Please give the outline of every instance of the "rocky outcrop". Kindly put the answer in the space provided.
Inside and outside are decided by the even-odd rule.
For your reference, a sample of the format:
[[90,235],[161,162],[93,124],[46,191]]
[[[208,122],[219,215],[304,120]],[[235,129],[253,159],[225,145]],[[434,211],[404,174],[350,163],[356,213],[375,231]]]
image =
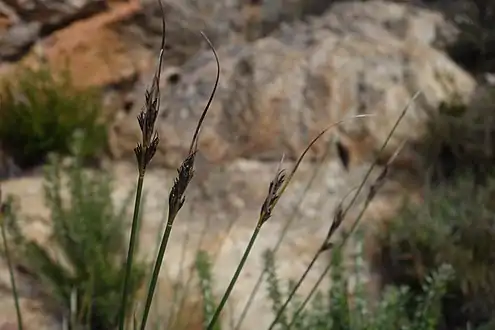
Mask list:
[[[390,28],[391,17],[401,17],[407,7],[376,2],[362,4],[345,4],[335,7],[323,16],[308,23],[282,27],[277,33],[249,44],[234,44],[217,47],[221,63],[220,85],[202,133],[200,149],[210,161],[223,162],[240,157],[269,160],[279,159],[282,153],[291,159],[295,158],[312,138],[325,127],[342,119],[361,114],[374,114],[373,118],[350,121],[341,127],[346,136],[372,141],[367,151],[375,149],[382,143],[401,112],[415,92],[421,91],[422,95],[413,104],[388,147],[390,155],[404,139],[413,141],[422,137],[429,112],[436,111],[441,102],[448,101],[455,97],[467,102],[475,87],[474,79],[442,53],[428,44],[434,42],[435,36],[426,36],[417,29],[421,18],[413,19],[399,32]],[[158,124],[161,141],[155,164],[176,167],[186,154],[191,135],[202,110],[213,87],[216,67],[211,51],[203,51],[171,74],[164,74],[163,83],[166,87],[162,100],[163,107]],[[134,121],[142,101],[139,101],[127,120],[123,120],[119,127],[113,146],[118,155],[131,155],[137,131]],[[370,11],[381,12],[381,19],[360,19]],[[311,157],[318,158],[323,154],[325,147],[313,151]],[[389,7],[397,9],[383,12],[377,9]],[[136,95],[143,95],[144,86]]]
[[80,87],[97,87],[104,88],[115,85],[123,85],[136,80],[141,71],[150,67],[152,61],[151,54],[138,45],[133,46],[120,36],[115,26],[129,17],[136,14],[142,7],[135,1],[128,3],[115,3],[111,5],[111,9],[74,23],[65,28],[52,33],[38,42],[18,64],[37,65],[41,58],[53,72],[68,69],[76,85]]
[[[174,225],[161,274],[161,279],[155,299],[158,308],[153,308],[153,312],[168,313],[174,302],[169,280],[178,278],[180,284],[185,285],[193,267],[198,247],[208,252],[212,258],[214,283],[213,288],[216,297],[221,297],[225,290],[248,242],[259,215],[259,211],[278,162],[263,162],[248,160],[237,160],[229,164],[212,169],[206,177],[196,176],[187,192],[187,200]],[[264,225],[231,297],[223,317],[223,327],[227,327],[231,317],[237,322],[245,303],[263,269],[262,253],[276,245],[286,224],[290,222],[277,254],[277,265],[281,280],[298,279],[321,244],[331,223],[335,208],[345,194],[361,180],[365,168],[355,168],[351,174],[345,174],[338,162],[328,162],[317,172],[311,164],[303,163],[298,173],[277,206],[271,219]],[[145,256],[154,256],[170,187],[176,174],[175,170],[150,169],[146,175],[144,187],[146,197],[143,206],[143,222],[140,253]],[[2,189],[4,196],[11,194],[17,196],[22,216],[27,217],[23,229],[27,236],[39,242],[48,242],[50,213],[43,201],[43,179],[38,175],[3,182]],[[263,282],[240,329],[266,329],[272,320],[273,314],[266,296],[266,282]],[[41,323],[40,318],[49,319],[37,300],[33,296],[33,288],[27,285],[23,277],[17,274],[27,329],[54,329]],[[115,180],[114,201],[119,206],[128,201],[130,191],[135,188],[137,172],[134,164],[115,162],[110,168]],[[0,263],[0,288],[4,289],[0,294],[0,320],[16,324],[7,268]],[[201,305],[196,302],[201,299],[193,277],[189,289],[186,303],[184,319],[188,325],[184,329],[193,330],[202,328],[198,324],[194,326]],[[394,189],[392,193],[394,197],[379,198],[370,208],[364,221],[379,222],[381,216],[390,214],[402,190]],[[299,291],[303,297],[308,293],[328,261],[323,255]],[[283,167],[290,169],[293,163],[285,163]],[[326,279],[322,286],[323,290],[329,284]],[[307,192],[307,184],[312,183]]]
[[90,16],[107,8],[105,0],[61,1],[32,1],[2,0],[0,3],[0,13],[4,18],[7,29],[0,39],[0,60],[13,60],[22,55],[39,38],[45,36],[55,30],[65,26],[76,20]]
[[[261,254],[265,248],[272,247],[286,220],[296,214],[297,220],[288,233],[279,254],[281,274],[300,274],[323,239],[338,201],[363,177],[359,164],[367,161],[380,146],[413,94],[421,90],[421,96],[414,102],[386,150],[390,156],[404,140],[413,142],[424,136],[428,115],[454,96],[467,103],[473,94],[476,81],[438,49],[455,37],[455,32],[438,13],[410,6],[379,1],[349,1],[328,5],[329,1],[279,0],[257,2],[246,11],[240,10],[240,0],[197,1],[163,0],[167,25],[166,67],[163,72],[162,110],[157,124],[161,140],[153,165],[174,168],[172,172],[149,169],[145,186],[149,191],[143,242],[152,242],[156,237],[171,181],[186,153],[198,119],[213,87],[216,70],[213,56],[200,39],[199,30],[204,30],[216,46],[221,62],[220,85],[201,134],[196,176],[185,207],[172,235],[167,272],[174,276],[181,265],[190,266],[204,226],[211,232],[202,243],[207,251],[218,254],[214,277],[219,285],[215,292],[222,293],[249,239],[269,182],[283,152],[289,162],[295,159],[317,133],[335,121],[361,114],[374,114],[370,118],[351,120],[323,138],[326,143],[337,137],[348,154],[353,169],[346,174],[337,162],[326,163],[310,192],[303,190],[316,169],[311,164],[303,164],[301,171],[280,204],[276,214],[264,228],[233,296],[236,308],[228,312],[238,315],[261,270]],[[144,91],[155,65],[161,30],[160,9],[155,0],[122,2],[109,0],[102,8],[100,1],[87,1],[98,14],[82,19],[83,15],[68,15],[73,22],[57,32],[52,29],[70,20],[52,9],[45,11],[47,20],[26,14],[21,18],[12,4],[0,8],[0,31],[7,31],[0,39],[0,58],[10,60],[28,51],[21,63],[37,62],[38,48],[52,70],[68,67],[78,85],[103,87],[110,104],[119,110],[112,128],[110,148],[114,157],[134,159],[133,150],[139,138],[136,116],[143,102]],[[47,218],[48,214],[42,203],[42,186],[38,176],[8,181],[4,192],[21,196],[24,212]],[[371,206],[364,222],[377,223],[393,214],[403,187],[401,181]],[[272,315],[261,291],[248,316],[244,329],[263,329],[271,320]],[[122,201],[134,183],[136,172],[132,164],[113,164],[117,179],[116,200]],[[309,153],[307,160],[321,159],[328,147],[320,142]],[[46,236],[46,226],[34,221],[30,232],[40,237]],[[0,296],[0,310],[12,302],[8,293]],[[415,161],[414,149],[407,149],[404,162]],[[2,284],[8,288],[6,268],[1,265]],[[246,31],[247,19],[253,19],[255,32]],[[294,210],[303,191],[306,197],[298,212]],[[305,293],[320,273],[314,272],[309,278]],[[186,250],[186,262],[180,260],[185,242],[191,242]],[[6,318],[14,323],[14,314],[10,304]],[[290,21],[304,15],[305,21]],[[151,251],[155,245],[149,244],[144,249]],[[35,49],[29,49],[39,36]],[[236,220],[235,229],[228,227]]]

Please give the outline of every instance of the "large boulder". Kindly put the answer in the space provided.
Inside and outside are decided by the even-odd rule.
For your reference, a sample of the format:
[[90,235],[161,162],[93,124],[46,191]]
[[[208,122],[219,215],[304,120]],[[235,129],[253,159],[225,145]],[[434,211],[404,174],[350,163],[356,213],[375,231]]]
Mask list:
[[[282,152],[290,159],[295,159],[312,138],[325,127],[342,119],[361,114],[375,114],[373,118],[348,121],[340,130],[341,135],[368,142],[364,152],[372,151],[381,145],[403,109],[418,90],[421,95],[412,105],[386,150],[391,154],[404,139],[413,141],[421,138],[425,132],[428,114],[435,111],[442,102],[447,102],[455,98],[467,102],[472,94],[476,84],[473,78],[454,63],[443,53],[429,45],[437,38],[417,30],[422,11],[415,11],[417,18],[400,33],[390,27],[385,16],[399,18],[406,13],[405,5],[370,2],[365,4],[346,3],[332,8],[328,13],[307,23],[283,26],[277,33],[249,44],[240,43],[217,47],[221,65],[220,85],[202,131],[200,148],[209,161],[224,162],[239,157],[269,160],[279,159]],[[180,68],[163,73],[162,111],[157,124],[161,139],[155,164],[176,167],[187,152],[193,131],[213,87],[216,71],[216,65],[211,51],[205,50],[192,58]],[[135,119],[142,106],[145,83],[136,92],[136,96],[141,98],[130,115],[118,125],[111,147],[117,156],[131,155],[139,133]],[[309,157],[318,158],[324,153],[324,148],[315,148]],[[379,15],[379,19],[359,19],[366,13]],[[423,17],[433,17],[431,12],[425,11]]]
[[[175,223],[168,246],[150,318],[151,325],[156,321],[167,322],[169,313],[177,307],[173,287],[178,289],[179,297],[186,292],[182,291],[191,275],[193,280],[189,285],[186,297],[186,304],[181,313],[186,325],[180,328],[189,330],[202,329],[197,322],[202,310],[194,263],[198,249],[204,250],[210,255],[213,266],[212,273],[212,289],[217,300],[222,296],[249,241],[259,215],[259,211],[278,162],[263,162],[248,160],[237,160],[224,166],[217,166],[206,177],[196,176],[187,192],[186,201]],[[320,169],[308,163],[303,163],[289,188],[280,200],[271,218],[264,224],[221,318],[225,329],[232,318],[236,323],[263,269],[263,252],[274,247],[282,236],[284,240],[277,251],[277,267],[281,284],[290,279],[297,280],[304,272],[313,255],[319,248],[329,228],[335,208],[349,189],[361,181],[363,170],[353,171],[352,175],[345,175],[337,162],[330,162]],[[43,179],[37,174],[29,177],[12,179],[2,183],[3,196],[14,195],[20,208],[24,234],[42,244],[50,244],[50,213],[43,199]],[[167,197],[177,172],[155,168],[147,171],[144,185],[143,216],[140,255],[155,258],[158,239],[164,224]],[[39,287],[15,272],[27,329],[55,329],[55,327],[45,327],[40,318],[50,321],[50,314],[42,308],[45,300],[33,296]],[[266,298],[267,283],[264,279],[240,329],[266,329],[274,318],[270,300]],[[128,202],[129,194],[134,190],[137,171],[134,163],[113,162],[110,169],[115,181],[115,189],[111,192],[117,207]],[[16,322],[7,267],[0,261],[0,321]],[[371,205],[364,221],[378,222],[381,215],[391,214],[393,201],[402,193],[395,189],[392,201],[387,204],[379,200]],[[304,298],[317,280],[327,263],[327,259],[321,256],[298,292]],[[132,206],[122,222],[129,224],[132,214]],[[329,282],[327,277],[319,288],[326,290]],[[284,168],[290,169],[294,163],[285,163]],[[310,179],[313,184],[306,190]],[[162,317],[158,318],[154,313],[160,313]]]

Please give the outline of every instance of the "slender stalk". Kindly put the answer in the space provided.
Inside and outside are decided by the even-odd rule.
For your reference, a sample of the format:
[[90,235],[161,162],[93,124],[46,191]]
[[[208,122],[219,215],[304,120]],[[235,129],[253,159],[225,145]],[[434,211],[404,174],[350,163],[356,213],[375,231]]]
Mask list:
[[126,268],[124,278],[124,284],[121,308],[119,318],[119,330],[124,330],[126,315],[129,278],[131,273],[135,247],[139,239],[140,225],[140,219],[139,212],[141,201],[145,173],[147,168],[156,152],[159,142],[159,138],[154,126],[157,118],[160,107],[160,82],[162,63],[165,45],[165,25],[163,9],[161,1],[158,1],[162,14],[162,38],[158,63],[151,86],[145,93],[145,107],[140,113],[137,118],[142,134],[142,142],[137,144],[134,150],[136,157],[139,173],[131,232],[128,253],[126,261]]
[[[188,272],[188,276],[185,282],[184,289],[182,290],[180,298],[177,305],[175,300],[173,304],[174,310],[170,314],[166,323],[168,327],[174,328],[175,323],[178,316],[184,305],[189,292],[190,285],[193,278],[193,272]],[[195,250],[196,251],[195,256],[200,251],[205,238],[207,232],[210,227],[211,217],[212,216],[208,216],[202,229],[200,236],[199,241]],[[181,263],[180,270],[183,266]],[[181,258],[184,259],[184,254]],[[180,275],[179,278],[183,278]]]
[[[277,314],[269,329],[270,330],[274,327],[276,323],[295,293],[322,252],[327,249],[327,244],[332,232],[331,230],[321,247],[315,254],[312,260],[306,269],[304,273]],[[351,201],[341,215],[342,219],[345,218],[351,207],[353,206],[364,187],[373,170],[377,165],[378,159],[376,158],[371,165],[365,175]],[[339,249],[343,246],[354,231],[359,223],[375,194],[370,191],[370,192],[361,211],[352,224],[349,232],[344,236],[339,245]],[[419,96],[420,92],[416,92],[405,107],[386,138],[379,151],[381,154],[388,144],[392,136],[399,124],[402,120],[413,101]],[[297,310],[293,317],[291,322],[289,325],[289,329],[314,293],[321,282],[331,268],[331,262],[326,268],[322,274],[306,299]],[[396,153],[389,162],[391,162],[397,155],[397,151]],[[384,178],[386,174],[386,170],[382,173]]]
[[[318,288],[322,281],[326,277],[332,266],[332,262],[329,262],[320,276],[316,282],[313,286],[308,295],[303,302],[298,308],[295,312],[289,325],[287,330],[289,330],[294,323],[301,312],[305,307]],[[367,200],[353,224],[350,231],[345,235],[336,248],[341,249],[346,243],[354,231],[363,216],[371,201],[371,199],[367,199]]]
[[3,220],[1,224],[1,230],[6,260],[8,265],[10,280],[11,282],[14,301],[16,312],[18,327],[19,330],[23,330],[23,326],[18,294],[14,275],[12,262],[9,248],[5,231],[5,224]]
[[[226,237],[230,237],[229,236],[235,223],[235,219],[236,218],[232,217],[228,224],[227,229],[224,236],[222,236],[220,244],[212,254],[211,260],[212,262],[212,268],[216,263],[217,261],[224,243],[225,243]],[[178,330],[188,329],[189,323],[190,325],[190,320],[189,320]],[[186,295],[188,291],[187,290],[188,286],[186,283],[186,289],[183,294],[183,302],[185,299]],[[167,323],[167,325],[171,328],[175,329],[174,327],[175,323]],[[195,302],[197,303],[194,303],[192,308],[195,309],[199,304],[199,302]],[[192,272],[190,272],[190,277],[188,278],[192,279]],[[179,312],[180,310],[183,307],[179,307]],[[202,245],[198,245],[198,247],[200,246]]]
[[262,223],[261,217],[256,227],[245,250],[241,260],[237,267],[237,268],[228,286],[226,291],[223,296],[220,303],[217,308],[206,330],[212,330],[214,327],[234,287],[243,268],[249,254],[260,231]]
[[317,253],[316,252],[303,274],[298,281],[291,291],[288,297],[280,308],[275,318],[272,322],[268,330],[271,330],[276,326],[277,322],[282,315],[289,303],[292,299],[298,289],[305,279],[323,251],[324,250],[320,248]]
[[158,280],[159,275],[162,263],[163,263],[165,253],[170,236],[173,227],[173,223],[177,214],[174,212],[169,214],[169,216],[164,234],[162,238],[160,246],[157,257],[156,257],[152,275],[149,285],[147,297],[141,323],[140,329],[143,330],[145,329],[147,321],[151,307],[152,301]]
[[[413,102],[418,98],[421,93],[422,92],[418,91],[412,97],[403,109],[401,113],[396,121],[393,126],[378,152],[378,155],[382,154],[391,139],[392,136],[396,130],[398,126],[406,114]],[[363,178],[356,192],[347,207],[342,213],[347,214],[351,208],[356,202],[359,195],[364,188],[365,185],[373,170],[377,166],[378,162],[377,156],[368,169]]]
[[[289,218],[285,223],[280,235],[275,246],[272,251],[275,255],[282,243],[290,227],[295,220],[300,215],[301,207],[306,196],[316,179],[328,156],[330,148],[328,148],[325,154],[322,158],[318,166],[317,170],[314,171],[310,179],[305,187],[293,209]],[[233,330],[239,330],[256,295],[262,283],[266,271],[267,270],[263,269],[260,274],[251,292],[247,302],[243,309],[239,318]]]
[[119,315],[119,330],[124,330],[125,325],[127,301],[129,281],[130,273],[131,273],[133,260],[135,247],[137,238],[140,219],[139,215],[144,179],[144,171],[140,171],[138,179],[134,209],[134,211],[131,229],[128,252],[126,260],[126,268],[125,270],[121,304]]

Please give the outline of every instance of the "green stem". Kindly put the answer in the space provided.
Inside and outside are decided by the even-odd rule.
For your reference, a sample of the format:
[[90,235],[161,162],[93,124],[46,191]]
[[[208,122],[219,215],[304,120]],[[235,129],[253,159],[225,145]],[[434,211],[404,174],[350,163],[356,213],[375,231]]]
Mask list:
[[257,226],[255,229],[245,250],[241,260],[228,286],[226,291],[223,296],[221,301],[216,310],[206,330],[213,330],[214,327],[228,299],[243,268],[249,254],[260,231],[261,227],[261,221],[259,221]]
[[[307,195],[307,193],[315,181],[319,172],[323,167],[325,161],[328,157],[329,152],[332,148],[327,148],[327,152],[325,154],[322,158],[318,166],[318,169],[313,172],[311,177],[300,196],[299,200],[297,202],[294,207],[290,217],[285,223],[277,242],[275,246],[272,250],[273,254],[276,254],[282,243],[289,229],[292,224],[297,218],[301,211],[301,206]],[[233,330],[239,330],[254,299],[262,283],[266,271],[267,270],[263,269],[260,274],[251,292],[247,302],[244,307],[240,316]]]
[[13,295],[16,311],[18,325],[18,329],[21,330],[23,329],[22,317],[19,303],[19,299],[17,290],[14,276],[13,267],[11,259],[5,231],[5,225],[3,221],[1,224],[1,229],[4,246],[6,260],[8,265],[9,273],[12,287]]
[[140,219],[139,215],[144,179],[144,172],[139,174],[135,201],[133,219],[131,228],[131,232],[128,251],[126,262],[126,267],[124,277],[124,284],[122,296],[121,305],[119,316],[119,330],[124,330],[125,325],[126,313],[129,279],[132,267],[133,260],[135,247],[138,234],[139,236],[139,225]]
[[273,329],[279,319],[282,315],[289,303],[293,298],[298,289],[301,285],[318,259],[323,250],[320,248],[317,253],[316,252],[314,256],[310,263],[307,267],[303,274],[300,278],[297,283],[291,291],[288,297],[285,301],[284,303],[279,310],[275,318],[268,329],[269,330]]
[[147,297],[143,314],[140,329],[144,330],[146,325],[150,310],[151,310],[151,304],[158,280],[159,274],[164,258],[165,253],[174,222],[177,212],[169,213],[169,217],[165,231],[161,241],[160,247],[158,252],[149,286],[148,291]]
[[[301,305],[298,308],[295,312],[292,317],[291,323],[289,325],[288,330],[290,330],[292,326],[301,312],[305,307],[311,298],[315,293],[321,283],[327,275],[331,268],[333,264],[329,262],[320,276]],[[371,201],[370,199],[367,199],[365,204],[356,218],[353,223],[349,231],[335,248],[342,249],[348,240],[354,232],[361,220]]]

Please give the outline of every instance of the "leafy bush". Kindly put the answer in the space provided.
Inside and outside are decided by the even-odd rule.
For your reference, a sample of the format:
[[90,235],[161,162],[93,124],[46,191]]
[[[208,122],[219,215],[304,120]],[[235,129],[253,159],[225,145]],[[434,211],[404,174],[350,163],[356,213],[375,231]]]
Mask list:
[[48,153],[53,152],[68,154],[73,135],[77,130],[84,131],[85,137],[81,152],[84,159],[95,157],[102,151],[106,144],[106,127],[101,118],[102,112],[101,100],[96,90],[90,89],[79,89],[74,86],[71,78],[67,71],[55,78],[44,65],[38,69],[24,68],[17,73],[15,82],[7,81],[0,86],[0,142],[4,150],[13,157],[18,166],[25,168],[41,164],[45,161]]
[[[275,329],[316,330],[320,329],[331,330],[395,330],[399,329],[422,330],[435,330],[441,320],[440,300],[443,296],[447,285],[452,275],[452,271],[449,266],[443,265],[426,276],[423,284],[424,294],[417,296],[412,295],[408,288],[404,286],[400,287],[390,286],[385,289],[383,296],[376,307],[371,307],[366,299],[363,281],[358,280],[356,291],[353,297],[348,296],[348,279],[344,274],[344,268],[340,251],[336,248],[332,254],[331,289],[327,292],[321,291],[317,292],[308,308],[304,310],[296,317],[293,315],[301,301],[301,297],[296,297],[291,300],[290,306],[277,322]],[[282,289],[276,271],[275,259],[271,252],[267,251],[264,256],[267,273],[268,296],[272,303],[274,313],[277,313],[282,303],[286,298],[285,292],[290,292],[294,283],[289,281],[287,291]],[[413,313],[409,313],[406,307],[412,303],[416,304]],[[358,269],[354,275],[358,275]]]
[[494,64],[493,57],[495,53],[495,26],[494,22],[495,14],[495,2],[492,0],[461,0],[439,6],[459,31],[456,42],[446,48],[448,52],[455,61],[470,71],[476,73],[492,72]]
[[495,164],[495,113],[493,105],[495,101],[495,89],[491,87],[483,87],[478,89],[470,104],[463,104],[454,94],[451,101],[441,104],[438,112],[431,113],[428,123],[428,132],[418,149],[425,159],[429,173],[428,177],[435,184],[453,179],[460,175],[471,174],[476,182],[481,183],[485,181],[487,177],[494,174]]
[[382,268],[386,273],[386,277],[396,284],[407,284],[420,291],[419,282],[425,275],[440,264],[447,263],[453,266],[457,277],[449,287],[448,294],[443,303],[446,315],[447,329],[463,328],[467,322],[477,325],[485,324],[491,319],[495,320],[495,249],[495,178],[491,178],[483,185],[476,184],[471,176],[465,175],[457,178],[454,183],[444,183],[430,190],[425,197],[425,203],[419,207],[406,206],[399,216],[393,223],[387,233],[383,234],[383,253]]
[[[199,280],[199,284],[202,298],[203,312],[203,324],[205,329],[207,327],[210,320],[213,316],[217,305],[218,304],[214,295],[212,286],[213,282],[212,271],[212,266],[210,258],[208,254],[205,251],[199,250],[196,256],[195,267],[198,274]],[[220,324],[215,324],[213,328],[215,330],[221,330]]]
[[[79,157],[64,168],[58,159],[54,157],[45,168],[45,181],[44,194],[46,203],[50,210],[50,217],[53,228],[49,248],[26,237],[20,229],[20,219],[15,212],[8,212],[6,219],[6,227],[16,261],[36,277],[55,307],[69,323],[69,329],[112,329],[117,327],[117,317],[123,284],[123,268],[127,243],[126,227],[124,223],[126,208],[115,209],[111,197],[111,178],[104,172],[100,171],[89,173],[82,170]],[[132,299],[145,280],[145,271],[150,265],[134,261],[128,293]],[[64,191],[70,193],[67,201],[62,198]]]
[[453,266],[458,277],[449,289],[449,293],[443,304],[446,311],[446,329],[463,328],[468,321],[475,325],[488,323],[493,318],[495,279],[495,273],[491,270],[494,259],[494,205],[492,198],[494,190],[495,166],[495,112],[493,106],[495,99],[495,89],[489,86],[478,87],[477,93],[470,104],[462,104],[454,96],[450,102],[441,105],[438,113],[431,116],[429,124],[429,133],[421,145],[421,151],[425,159],[429,171],[426,176],[424,203],[420,206],[406,205],[400,215],[393,222],[388,232],[383,235],[383,260],[378,260],[384,277],[397,284],[406,284],[420,292],[419,282],[425,273],[445,262]]

